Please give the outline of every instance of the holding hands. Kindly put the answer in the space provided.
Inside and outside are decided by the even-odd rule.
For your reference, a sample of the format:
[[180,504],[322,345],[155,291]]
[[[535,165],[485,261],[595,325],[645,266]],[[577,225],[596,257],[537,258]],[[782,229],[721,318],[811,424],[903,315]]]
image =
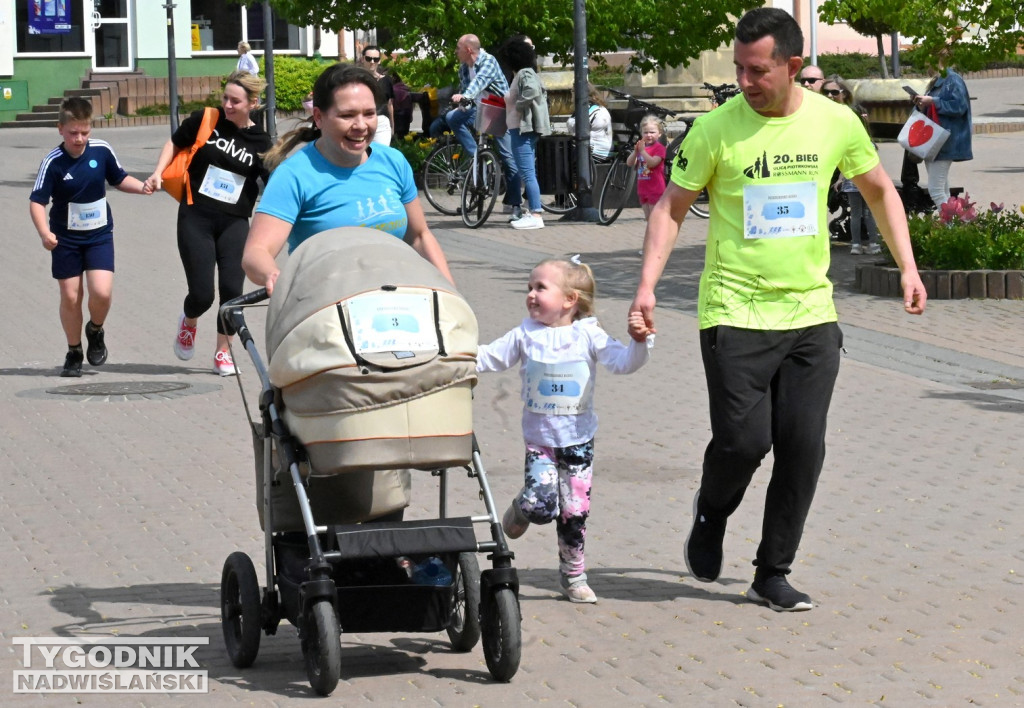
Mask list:
[[648,327],[643,315],[640,311],[634,311],[629,313],[628,318],[628,332],[630,337],[637,342],[644,342],[649,335],[654,334],[654,330]]

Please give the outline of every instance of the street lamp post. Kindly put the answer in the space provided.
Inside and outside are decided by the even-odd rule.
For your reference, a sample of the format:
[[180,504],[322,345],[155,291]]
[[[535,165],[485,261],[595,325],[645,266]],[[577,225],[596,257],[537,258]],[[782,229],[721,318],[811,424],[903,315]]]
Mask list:
[[263,5],[265,61],[265,71],[267,84],[266,93],[266,124],[265,128],[272,140],[276,140],[276,96],[274,82],[274,70],[273,51],[274,37],[272,9],[269,1],[265,1]]
[[591,170],[588,74],[589,75],[585,0],[574,0],[574,89],[575,97],[574,106],[576,149],[576,170],[577,178],[576,189],[577,207],[565,217],[570,220],[597,222],[597,213],[593,203],[593,175]]
[[173,134],[179,125],[176,63],[175,40],[173,9],[177,6],[170,1],[162,6],[166,9],[167,17],[168,66],[168,84],[171,134]]

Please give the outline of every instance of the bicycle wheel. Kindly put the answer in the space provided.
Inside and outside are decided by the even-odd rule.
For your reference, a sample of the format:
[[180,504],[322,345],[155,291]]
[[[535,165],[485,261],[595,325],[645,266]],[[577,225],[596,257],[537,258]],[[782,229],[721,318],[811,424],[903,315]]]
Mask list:
[[546,196],[542,201],[542,208],[546,211],[553,214],[565,214],[571,212],[576,208],[577,202],[576,194],[572,192],[568,192]]
[[623,156],[619,155],[610,167],[603,183],[598,201],[598,223],[602,225],[609,225],[617,219],[635,189],[636,172],[635,168],[629,166]]
[[463,147],[455,140],[437,146],[428,156],[423,167],[423,176],[424,194],[428,202],[442,214],[453,216],[458,214],[461,198],[462,184],[470,162]]
[[499,183],[501,176],[498,159],[494,152],[487,149],[478,150],[475,161],[462,185],[461,204],[461,214],[464,224],[470,228],[477,228],[485,222],[492,211],[499,189]]
[[703,189],[689,209],[689,212],[702,219],[709,219],[710,213],[709,195],[707,189]]

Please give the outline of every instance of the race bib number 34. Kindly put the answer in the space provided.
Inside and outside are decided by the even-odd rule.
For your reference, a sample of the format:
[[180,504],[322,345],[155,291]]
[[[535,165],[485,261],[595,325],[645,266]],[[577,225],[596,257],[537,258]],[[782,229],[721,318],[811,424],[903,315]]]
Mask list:
[[779,238],[816,235],[818,230],[817,185],[811,181],[795,183],[745,186],[743,191],[744,213],[744,235],[746,239]]
[[526,393],[525,408],[531,412],[549,415],[575,415],[591,408],[592,391],[589,365],[584,361],[554,364],[538,362],[531,360],[525,366],[526,380]]

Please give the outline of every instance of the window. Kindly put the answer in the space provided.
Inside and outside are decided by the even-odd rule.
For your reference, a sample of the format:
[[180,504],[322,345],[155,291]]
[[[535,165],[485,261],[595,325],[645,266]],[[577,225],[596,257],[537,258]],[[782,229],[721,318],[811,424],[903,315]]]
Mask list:
[[70,32],[55,34],[29,34],[29,11],[30,3],[23,0],[19,0],[16,4],[17,52],[22,53],[38,52],[53,53],[80,53],[84,51],[84,40],[82,10],[82,3],[78,0],[39,0],[39,6],[46,7],[60,5],[62,10],[65,6],[69,12],[71,28]]
[[[249,42],[253,50],[259,51],[264,49],[264,37],[263,4],[259,2],[245,8],[218,0],[192,0],[192,23],[199,26],[200,47],[197,51],[236,51],[238,43],[243,40]],[[304,32],[273,13],[274,50],[302,50]]]

